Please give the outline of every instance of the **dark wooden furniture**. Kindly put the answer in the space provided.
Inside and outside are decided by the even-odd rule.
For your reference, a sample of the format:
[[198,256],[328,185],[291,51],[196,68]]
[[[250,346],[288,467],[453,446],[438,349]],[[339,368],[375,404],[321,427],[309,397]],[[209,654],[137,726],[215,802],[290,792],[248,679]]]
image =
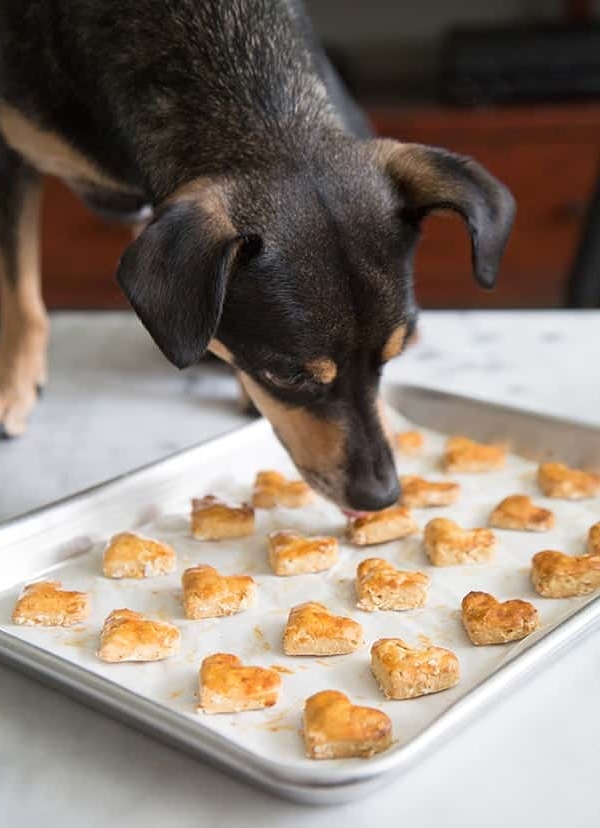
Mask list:
[[[600,168],[600,104],[470,110],[389,106],[368,108],[379,133],[400,139],[437,145],[475,156],[512,189],[518,201],[518,217],[502,268],[498,288],[490,294],[479,290],[471,280],[468,234],[457,216],[435,216],[427,219],[416,263],[418,298],[423,307],[555,307],[563,305],[567,294],[567,278],[576,252],[588,203]],[[59,182],[49,181],[46,188],[43,241],[44,290],[49,306],[67,308],[111,308],[127,306],[114,280],[115,263],[131,237],[128,227],[106,224],[92,216]]]

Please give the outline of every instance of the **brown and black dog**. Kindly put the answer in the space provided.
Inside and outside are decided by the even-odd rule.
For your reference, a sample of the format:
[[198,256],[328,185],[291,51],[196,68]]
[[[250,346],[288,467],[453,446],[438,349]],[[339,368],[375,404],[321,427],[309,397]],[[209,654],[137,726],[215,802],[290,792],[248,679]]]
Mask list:
[[154,217],[123,255],[116,278],[139,316],[164,354],[179,368],[198,362],[207,349],[234,365],[250,398],[271,423],[303,475],[314,487],[346,509],[374,511],[398,500],[398,483],[379,408],[378,389],[382,365],[400,352],[417,316],[412,289],[412,260],[422,218],[434,209],[454,209],[466,220],[472,240],[474,274],[481,286],[492,287],[513,219],[514,201],[506,189],[474,161],[436,148],[373,139],[363,116],[345,91],[315,40],[301,4],[293,0],[1,0],[0,7],[0,420],[5,436],[20,434],[46,376],[47,316],[41,299],[38,243],[40,172],[59,176],[97,211],[133,221]]

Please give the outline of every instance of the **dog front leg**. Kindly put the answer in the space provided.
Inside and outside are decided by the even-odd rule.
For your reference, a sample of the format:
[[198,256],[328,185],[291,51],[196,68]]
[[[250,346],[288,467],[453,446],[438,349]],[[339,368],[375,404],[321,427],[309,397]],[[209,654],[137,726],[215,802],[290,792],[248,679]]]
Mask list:
[[29,415],[35,404],[37,395],[47,378],[46,355],[48,332],[48,320],[41,293],[39,239],[41,184],[39,174],[5,144],[0,137],[0,435],[6,437],[18,436],[24,432]]

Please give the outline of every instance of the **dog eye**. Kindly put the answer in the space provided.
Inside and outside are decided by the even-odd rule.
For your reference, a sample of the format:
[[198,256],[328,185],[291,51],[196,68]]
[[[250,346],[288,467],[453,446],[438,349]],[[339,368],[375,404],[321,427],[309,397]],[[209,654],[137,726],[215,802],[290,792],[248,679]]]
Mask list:
[[310,384],[310,380],[302,373],[286,376],[277,375],[267,370],[263,370],[261,373],[262,379],[269,384],[282,389],[296,389],[308,384]]

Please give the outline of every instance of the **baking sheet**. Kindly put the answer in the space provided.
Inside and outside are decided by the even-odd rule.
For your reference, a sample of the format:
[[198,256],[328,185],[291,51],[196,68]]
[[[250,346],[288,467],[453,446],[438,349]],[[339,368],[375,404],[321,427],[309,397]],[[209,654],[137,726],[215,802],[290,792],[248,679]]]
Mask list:
[[[548,600],[535,595],[529,582],[529,565],[532,555],[543,548],[557,548],[574,555],[582,553],[588,528],[600,518],[600,498],[574,503],[542,498],[535,487],[535,463],[511,455],[505,470],[481,475],[445,475],[438,466],[445,436],[426,429],[426,452],[421,458],[398,458],[399,472],[441,479],[452,477],[464,486],[460,503],[446,508],[413,510],[420,527],[435,516],[449,516],[467,527],[485,525],[490,511],[503,496],[519,492],[535,495],[536,501],[555,510],[558,527],[549,533],[522,533],[497,530],[498,550],[494,563],[450,568],[429,567],[420,535],[374,547],[358,548],[343,543],[345,521],[337,509],[319,498],[303,510],[257,510],[257,533],[250,538],[219,542],[198,541],[189,537],[189,497],[212,493],[234,501],[248,499],[256,471],[270,467],[296,477],[293,466],[265,422],[197,451],[185,476],[142,509],[150,519],[136,523],[136,530],[171,544],[179,554],[176,573],[137,582],[108,580],[101,575],[102,551],[109,533],[132,526],[127,521],[79,538],[70,551],[75,556],[51,568],[52,577],[61,579],[65,587],[90,591],[94,611],[86,623],[70,629],[23,628],[12,624],[9,618],[23,582],[10,584],[0,595],[0,629],[108,680],[184,719],[202,742],[208,728],[227,745],[236,745],[247,757],[276,767],[291,780],[322,780],[322,785],[374,775],[401,759],[402,750],[470,690],[592,599]],[[382,708],[393,721],[394,743],[392,750],[368,760],[316,761],[305,759],[299,732],[303,702],[311,694],[330,687],[344,691],[355,702]],[[431,643],[452,649],[461,661],[461,683],[451,690],[414,700],[386,702],[369,671],[369,647],[375,639],[389,636],[402,638],[412,645]],[[196,711],[198,668],[203,657],[218,651],[233,652],[248,663],[277,667],[282,671],[283,687],[278,705],[268,710],[229,715],[207,715]],[[182,653],[165,661],[146,664],[104,664],[95,657],[101,623],[112,609],[126,607],[176,623],[182,631]],[[280,644],[289,607],[307,600],[320,600],[336,613],[352,616],[364,626],[365,645],[354,654],[326,658],[286,657]],[[461,597],[474,588],[489,591],[501,599],[521,597],[537,605],[543,629],[521,643],[496,647],[474,647],[467,639],[460,620]],[[211,563],[223,574],[246,573],[256,578],[257,606],[230,618],[186,621],[179,596],[182,569],[197,563]],[[371,556],[383,557],[402,569],[427,571],[431,578],[428,606],[407,612],[365,613],[355,608],[354,579],[357,563]],[[290,528],[311,534],[335,534],[341,541],[340,562],[329,572],[284,578],[272,575],[268,565],[265,536],[272,530]],[[52,560],[52,554],[44,548],[44,532],[36,537],[37,560]],[[414,427],[394,410],[389,415],[395,430]],[[42,573],[34,568],[27,573],[27,582]],[[139,513],[139,501],[130,513]]]

